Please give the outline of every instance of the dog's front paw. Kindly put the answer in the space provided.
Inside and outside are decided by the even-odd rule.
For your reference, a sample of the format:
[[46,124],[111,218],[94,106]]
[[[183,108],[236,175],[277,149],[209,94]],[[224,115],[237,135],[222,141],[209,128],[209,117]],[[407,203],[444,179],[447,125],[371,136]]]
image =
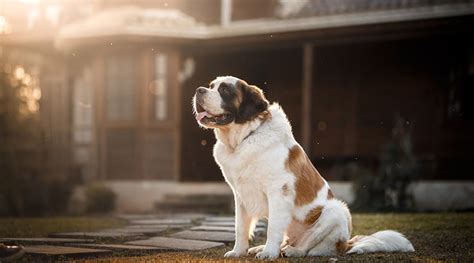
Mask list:
[[267,251],[263,250],[263,251],[257,253],[256,256],[257,259],[275,259],[279,257],[279,251],[274,251],[276,252],[271,251]]
[[226,252],[224,255],[225,258],[230,258],[234,257],[235,258],[240,257],[246,255],[246,251],[244,250],[241,251],[233,249],[233,250]]
[[297,248],[291,246],[287,246],[282,249],[282,254],[287,257],[304,257],[305,255],[306,254],[302,251],[297,249]]
[[248,249],[247,254],[251,255],[256,254],[264,250],[265,246],[266,245],[258,245],[260,246],[256,246]]

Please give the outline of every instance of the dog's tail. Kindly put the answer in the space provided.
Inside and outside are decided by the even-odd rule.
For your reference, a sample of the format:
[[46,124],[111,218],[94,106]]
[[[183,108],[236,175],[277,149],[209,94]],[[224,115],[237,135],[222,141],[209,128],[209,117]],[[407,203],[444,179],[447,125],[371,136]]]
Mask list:
[[347,254],[357,253],[356,254],[379,252],[413,252],[414,248],[410,241],[402,234],[398,232],[391,230],[383,230],[375,233],[369,236],[363,236],[359,235],[355,236],[347,242]]

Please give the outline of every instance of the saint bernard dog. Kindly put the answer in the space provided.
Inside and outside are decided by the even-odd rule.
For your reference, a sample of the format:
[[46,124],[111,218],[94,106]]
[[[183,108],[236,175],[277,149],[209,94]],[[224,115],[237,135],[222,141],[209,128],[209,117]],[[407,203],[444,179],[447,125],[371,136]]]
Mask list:
[[[326,256],[350,253],[386,252],[405,252],[414,251],[412,244],[400,233],[389,230],[381,231],[369,236],[356,236],[350,239],[352,227],[351,215],[346,204],[335,197],[328,184],[315,168],[308,157],[293,136],[291,126],[281,106],[276,103],[270,105],[259,88],[235,77],[218,77],[210,83],[210,87],[198,87],[193,98],[194,113],[197,121],[201,127],[213,129],[217,140],[213,150],[213,155],[234,195],[235,203],[235,230],[236,238],[234,248],[223,256],[228,257],[238,257],[254,253],[258,259],[275,259],[281,254],[287,257]],[[249,241],[252,237],[256,222],[263,217],[268,218],[267,239],[265,245],[257,246],[249,249]]]

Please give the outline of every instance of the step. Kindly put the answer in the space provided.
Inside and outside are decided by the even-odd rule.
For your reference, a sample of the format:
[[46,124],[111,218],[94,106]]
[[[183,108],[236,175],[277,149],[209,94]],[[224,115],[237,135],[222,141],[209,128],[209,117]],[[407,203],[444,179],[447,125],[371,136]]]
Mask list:
[[212,213],[228,213],[233,211],[233,195],[199,194],[192,195],[180,194],[174,194],[172,195],[167,195],[164,199],[160,201],[155,203],[155,211],[160,213],[167,212],[189,212]]

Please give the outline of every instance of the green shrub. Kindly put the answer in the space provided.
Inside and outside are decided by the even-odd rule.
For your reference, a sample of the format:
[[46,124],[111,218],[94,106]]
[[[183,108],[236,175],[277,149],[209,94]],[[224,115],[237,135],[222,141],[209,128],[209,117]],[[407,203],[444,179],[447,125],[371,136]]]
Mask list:
[[48,179],[41,176],[15,175],[14,177],[10,175],[2,177],[2,182],[0,185],[0,216],[41,216],[62,214],[66,211],[73,188],[73,184],[63,179]]
[[379,158],[379,166],[375,173],[367,169],[359,169],[359,172],[354,181],[353,188],[356,198],[352,206],[353,210],[366,211],[409,211],[414,209],[413,198],[408,191],[408,187],[416,178],[419,171],[417,161],[413,153],[411,136],[406,123],[403,118],[397,116],[395,125],[392,131],[392,138],[384,147]]
[[112,212],[115,208],[116,194],[110,189],[102,184],[93,184],[86,187],[85,192],[85,209],[87,213],[105,213]]

